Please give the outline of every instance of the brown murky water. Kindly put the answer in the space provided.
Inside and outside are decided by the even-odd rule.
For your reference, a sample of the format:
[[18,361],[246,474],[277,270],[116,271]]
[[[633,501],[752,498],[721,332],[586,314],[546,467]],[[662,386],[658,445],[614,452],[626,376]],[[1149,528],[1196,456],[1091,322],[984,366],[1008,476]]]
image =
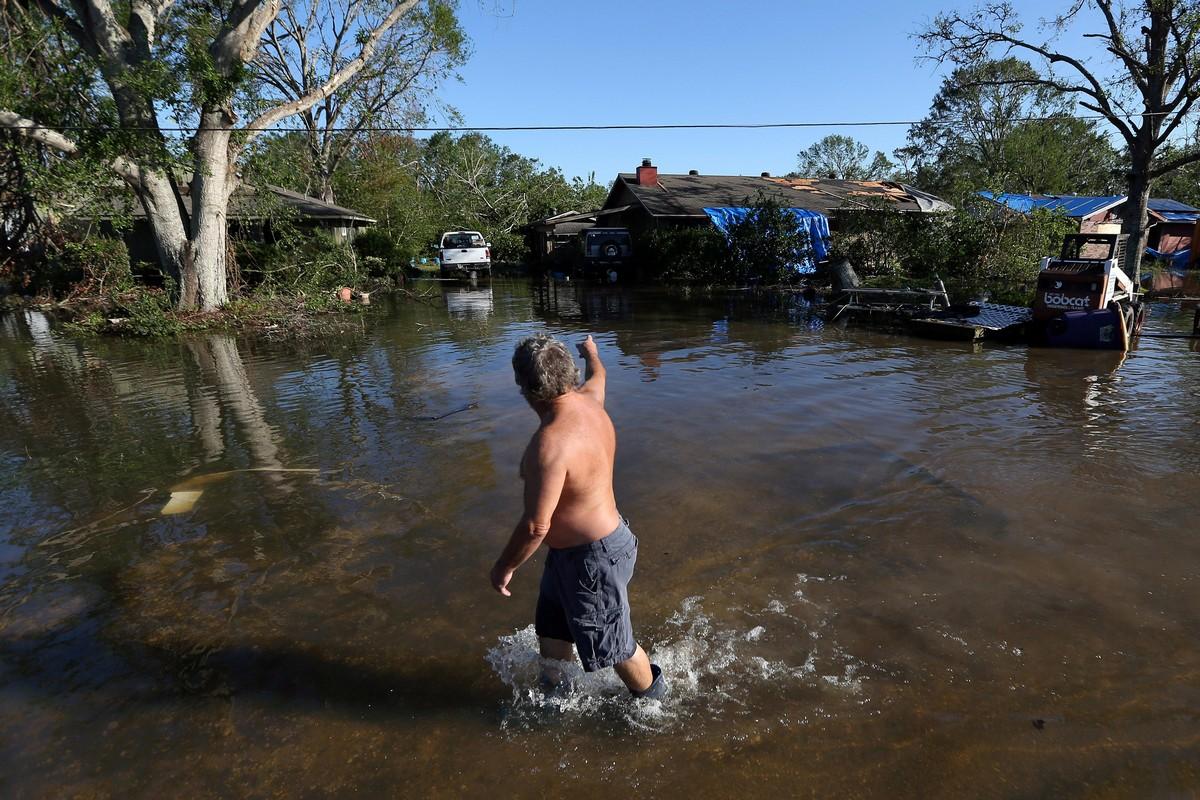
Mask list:
[[[59,338],[37,316],[7,315],[0,324],[0,792],[4,797],[281,796],[538,797],[609,789],[649,796],[1191,796],[1200,791],[1200,356],[1185,340],[1143,340],[1124,362],[1108,354],[967,346],[820,327],[787,303],[564,287],[550,293],[500,281],[490,290],[445,289],[445,303],[382,308],[359,331],[314,343],[273,343],[218,336],[155,344]],[[515,340],[543,326],[572,340],[592,332],[610,367],[609,405],[619,434],[618,497],[643,545],[632,593],[638,638],[665,668],[674,691],[668,703],[629,702],[611,674],[589,678],[568,701],[545,701],[535,688],[531,624],[541,557],[518,573],[511,600],[491,593],[486,573],[519,512],[518,456],[536,421],[513,387],[508,359]],[[1148,330],[1183,330],[1190,310],[1156,306]],[[173,488],[200,492],[189,512],[161,515]]]

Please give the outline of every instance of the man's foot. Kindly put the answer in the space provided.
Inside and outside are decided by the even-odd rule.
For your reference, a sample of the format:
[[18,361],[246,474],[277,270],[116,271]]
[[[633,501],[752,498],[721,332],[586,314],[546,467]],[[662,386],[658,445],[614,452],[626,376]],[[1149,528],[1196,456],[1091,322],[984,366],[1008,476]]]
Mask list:
[[561,672],[556,676],[552,676],[544,671],[539,677],[539,687],[546,698],[559,699],[565,698],[572,694],[574,690],[574,686],[570,678]]
[[631,692],[635,697],[661,700],[667,695],[667,686],[662,674],[661,668],[657,665],[651,663],[652,684],[645,690],[640,692],[631,690]]

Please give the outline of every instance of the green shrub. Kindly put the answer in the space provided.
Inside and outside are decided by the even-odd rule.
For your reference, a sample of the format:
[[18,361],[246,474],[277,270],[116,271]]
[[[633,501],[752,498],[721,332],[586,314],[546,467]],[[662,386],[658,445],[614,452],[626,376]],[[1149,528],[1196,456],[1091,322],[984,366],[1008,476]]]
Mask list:
[[358,233],[353,242],[354,249],[361,258],[377,258],[386,263],[391,263],[400,258],[399,248],[396,241],[383,230],[375,228],[369,228]]
[[789,210],[769,197],[761,195],[748,205],[750,209],[745,218],[730,226],[727,235],[732,278],[739,283],[756,283],[772,285],[789,282],[795,277],[795,266],[813,257],[808,234]]
[[495,233],[489,237],[485,231],[485,236],[491,247],[491,256],[493,263],[521,263],[525,261],[528,252],[528,248],[524,237],[518,233],[510,232]]
[[644,232],[637,237],[635,251],[645,279],[666,282],[699,283],[720,283],[728,281],[727,271],[729,251],[725,235],[710,225],[675,228],[656,228]]
[[788,210],[770,198],[761,196],[744,201],[749,211],[743,220],[730,226],[728,234],[724,234],[710,224],[677,228],[655,228],[638,236],[635,249],[645,278],[667,282],[715,284],[780,284],[794,279],[793,266],[812,256],[807,233]]
[[133,284],[128,251],[123,241],[118,238],[90,235],[79,238],[65,238],[47,248],[47,256],[28,270],[25,289],[33,294],[63,297],[70,295],[97,295],[129,289]]
[[152,337],[173,335],[181,331],[180,323],[172,316],[173,305],[169,291],[155,288],[137,288],[114,297],[115,308],[113,312],[113,317],[124,317],[128,320],[124,324],[125,332],[138,336]]
[[281,230],[277,239],[272,242],[238,241],[235,251],[240,272],[251,287],[269,291],[302,292],[331,290],[343,285],[353,285],[361,279],[355,248],[335,240],[324,232]]
[[876,284],[919,283],[928,285],[939,277],[953,296],[962,298],[988,295],[993,301],[1026,304],[1032,298],[1041,257],[1057,252],[1065,233],[1077,232],[1077,225],[1063,215],[1039,210],[1029,215],[1014,214],[979,196],[969,195],[952,211],[933,214],[912,214],[881,207],[843,215],[831,244],[832,256],[847,256],[861,276]]

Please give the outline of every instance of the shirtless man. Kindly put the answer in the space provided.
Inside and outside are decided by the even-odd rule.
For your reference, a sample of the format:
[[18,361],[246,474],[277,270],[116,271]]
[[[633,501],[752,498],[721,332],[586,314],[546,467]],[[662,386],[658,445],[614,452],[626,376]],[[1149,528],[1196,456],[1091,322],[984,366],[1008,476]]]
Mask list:
[[[579,370],[565,345],[549,336],[541,335],[522,340],[512,358],[517,385],[541,421],[522,458],[521,474],[525,484],[523,516],[491,572],[491,584],[502,596],[511,596],[508,586],[514,573],[545,541],[549,548],[536,609],[535,625],[543,659],[571,662],[576,648],[587,673],[611,666],[635,696],[661,698],[667,690],[660,670],[633,639],[627,588],[635,567],[638,541],[617,511],[612,483],[616,444],[614,427],[604,409],[605,371],[591,336],[578,348],[586,363],[586,382],[577,389]],[[543,684],[546,689],[560,688],[562,674],[550,663],[544,667]]]

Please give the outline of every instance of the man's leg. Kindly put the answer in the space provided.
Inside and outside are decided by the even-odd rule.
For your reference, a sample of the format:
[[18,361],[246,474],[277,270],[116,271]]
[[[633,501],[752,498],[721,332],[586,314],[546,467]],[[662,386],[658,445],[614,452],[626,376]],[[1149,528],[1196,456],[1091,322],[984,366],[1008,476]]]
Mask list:
[[639,644],[631,658],[614,665],[614,670],[631,691],[639,694],[649,689],[654,681],[650,662],[647,655]]
[[543,660],[541,666],[541,682],[551,687],[556,687],[562,685],[564,678],[563,670],[557,662],[573,662],[575,658],[575,652],[573,643],[557,639],[545,637],[539,637],[539,651]]
[[554,659],[560,661],[573,661],[575,658],[575,653],[574,646],[572,642],[542,636],[539,640],[540,655],[544,658]]
[[541,582],[535,616],[535,629],[539,638],[539,651],[542,658],[539,682],[544,692],[568,691],[570,687],[564,684],[566,677],[559,662],[571,662],[575,660],[575,650],[570,629],[565,612],[558,598],[555,583],[555,569],[559,562],[552,550],[547,559]]

